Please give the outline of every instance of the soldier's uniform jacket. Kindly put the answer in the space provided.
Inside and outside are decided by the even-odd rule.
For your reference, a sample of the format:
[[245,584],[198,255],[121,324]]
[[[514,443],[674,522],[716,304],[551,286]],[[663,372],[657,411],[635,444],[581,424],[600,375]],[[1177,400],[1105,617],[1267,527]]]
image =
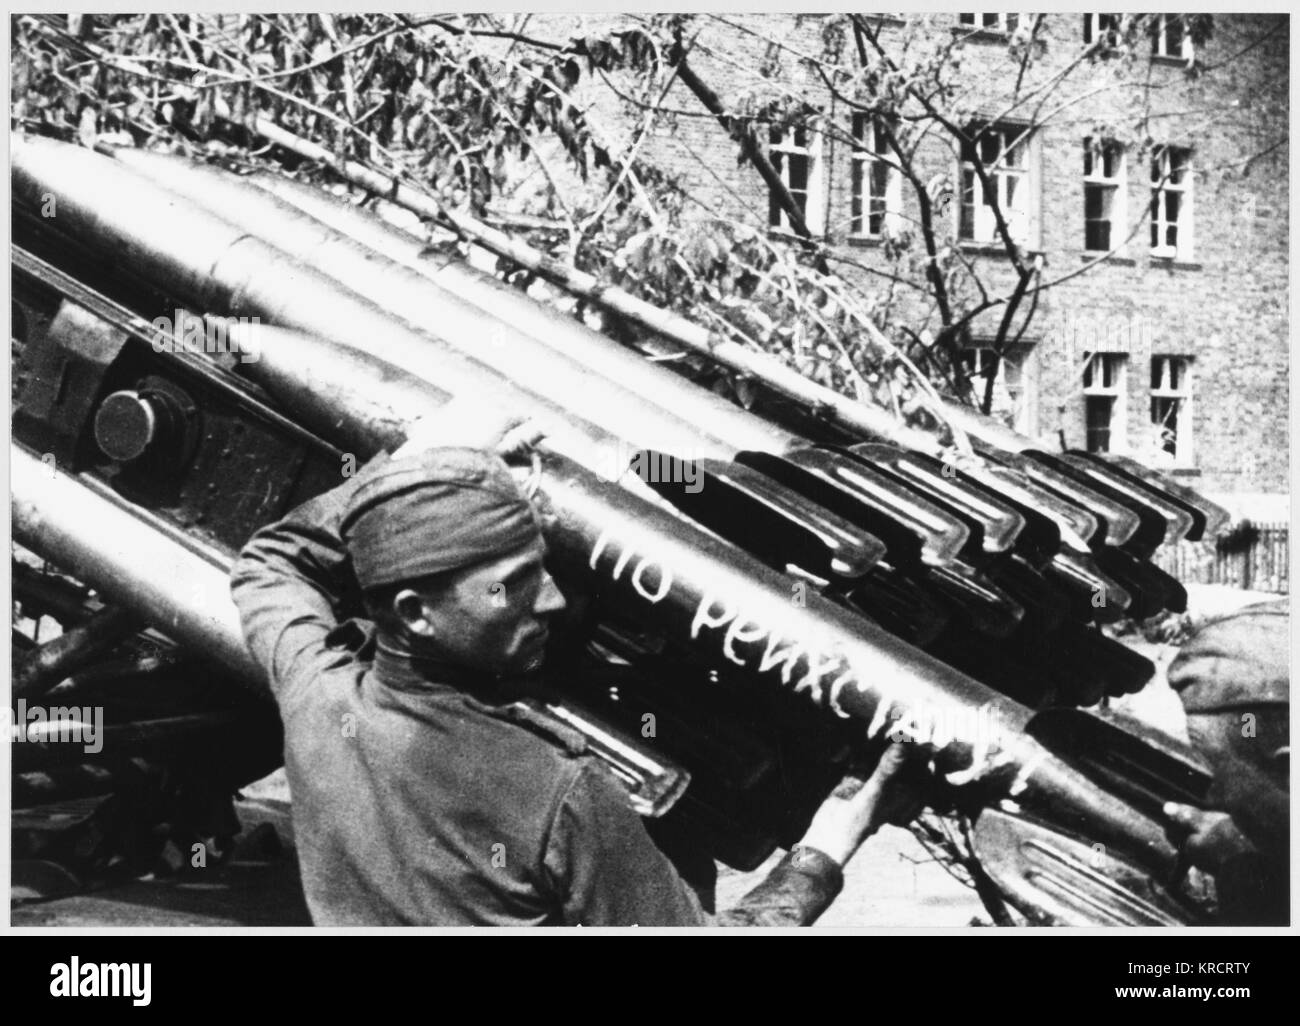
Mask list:
[[[694,894],[648,836],[620,787],[600,763],[584,753],[581,739],[518,704],[492,704],[468,679],[438,679],[404,659],[376,650],[364,621],[339,621],[341,596],[354,587],[338,524],[351,492],[367,476],[365,472],[256,533],[232,571],[232,590],[250,651],[267,672],[284,722],[286,764],[304,892],[317,925],[703,925],[709,922]],[[842,880],[836,863],[814,852],[785,861],[736,909],[720,917],[723,923],[796,925],[813,921],[839,891]]]

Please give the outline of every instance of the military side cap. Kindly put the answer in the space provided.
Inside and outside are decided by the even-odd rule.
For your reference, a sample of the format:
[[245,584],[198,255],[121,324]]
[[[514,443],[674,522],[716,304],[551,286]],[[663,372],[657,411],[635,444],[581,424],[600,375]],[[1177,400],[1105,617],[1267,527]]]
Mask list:
[[440,447],[364,469],[342,515],[340,530],[360,585],[366,589],[467,567],[518,549],[539,536],[539,524],[532,506],[522,493],[503,460],[482,450]]
[[1289,704],[1289,599],[1248,607],[1232,615],[1206,623],[1182,648],[1171,664],[1167,675],[1170,684],[1179,694],[1187,713],[1207,713],[1260,704]]

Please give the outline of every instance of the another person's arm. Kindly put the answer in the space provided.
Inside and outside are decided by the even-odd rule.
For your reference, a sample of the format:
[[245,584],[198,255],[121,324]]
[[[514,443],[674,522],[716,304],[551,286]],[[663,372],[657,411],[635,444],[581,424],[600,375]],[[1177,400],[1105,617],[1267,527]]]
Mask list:
[[1241,831],[1231,815],[1221,811],[1208,811],[1187,805],[1167,803],[1163,809],[1171,824],[1171,831],[1179,838],[1181,851],[1191,864],[1213,876],[1219,903],[1219,920],[1226,925],[1287,925],[1289,918],[1289,882],[1285,864],[1265,856]]

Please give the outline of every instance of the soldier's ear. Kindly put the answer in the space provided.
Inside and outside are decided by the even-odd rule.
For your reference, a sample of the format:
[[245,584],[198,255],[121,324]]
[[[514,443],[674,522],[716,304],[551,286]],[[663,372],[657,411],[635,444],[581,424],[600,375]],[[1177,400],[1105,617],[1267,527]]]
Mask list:
[[392,611],[396,617],[410,633],[422,637],[434,637],[435,630],[428,614],[428,608],[424,597],[414,589],[407,588],[399,591],[393,598]]
[[1271,762],[1275,769],[1280,772],[1284,779],[1289,779],[1289,744],[1276,749],[1271,756]]

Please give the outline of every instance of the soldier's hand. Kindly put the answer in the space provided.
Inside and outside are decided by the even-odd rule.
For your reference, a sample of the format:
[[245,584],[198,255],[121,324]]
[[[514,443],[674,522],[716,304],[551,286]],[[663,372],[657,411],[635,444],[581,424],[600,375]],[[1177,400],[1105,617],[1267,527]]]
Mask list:
[[818,810],[800,844],[817,849],[844,865],[864,841],[887,823],[905,825],[923,810],[924,802],[904,776],[917,746],[891,742],[886,747],[877,765],[865,782],[856,777],[846,777]]
[[1169,833],[1193,866],[1213,874],[1217,873],[1222,865],[1235,856],[1255,850],[1237,827],[1227,812],[1201,810],[1193,806],[1169,802],[1163,806],[1163,811],[1170,822]]
[[393,458],[399,458],[434,448],[445,447],[463,447],[491,451],[509,460],[523,455],[543,437],[543,432],[535,423],[520,415],[496,410],[459,398],[408,425],[406,442],[393,453]]

